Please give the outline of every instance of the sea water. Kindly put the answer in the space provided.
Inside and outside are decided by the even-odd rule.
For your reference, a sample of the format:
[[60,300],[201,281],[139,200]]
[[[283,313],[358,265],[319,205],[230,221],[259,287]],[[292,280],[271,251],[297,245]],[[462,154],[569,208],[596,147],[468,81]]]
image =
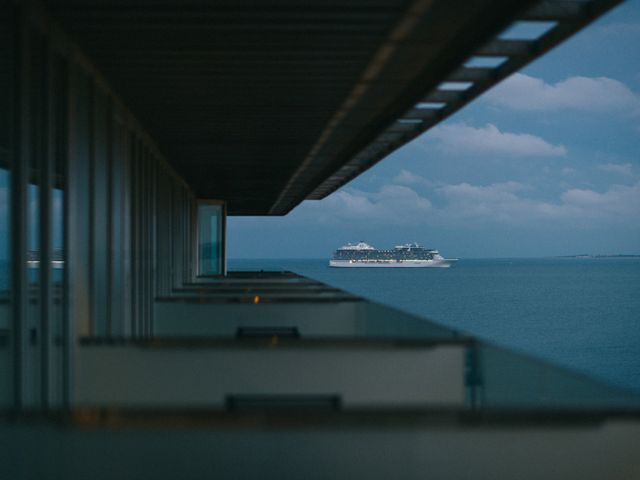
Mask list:
[[[640,259],[567,259],[463,259],[450,269],[428,268],[329,268],[327,260],[277,260],[271,259],[229,260],[229,268],[245,270],[290,270],[365,297],[512,349],[522,351],[572,369],[585,372],[609,383],[640,391]],[[2,262],[4,268],[0,268],[0,291],[7,287],[9,278],[8,263]]]
[[469,333],[493,343],[508,347],[590,375],[610,383],[640,392],[640,259],[595,258],[591,259],[554,258],[550,259],[463,259],[450,269],[426,268],[328,268],[328,260],[229,260],[229,269],[283,269],[290,270],[364,297],[429,319],[437,323]]

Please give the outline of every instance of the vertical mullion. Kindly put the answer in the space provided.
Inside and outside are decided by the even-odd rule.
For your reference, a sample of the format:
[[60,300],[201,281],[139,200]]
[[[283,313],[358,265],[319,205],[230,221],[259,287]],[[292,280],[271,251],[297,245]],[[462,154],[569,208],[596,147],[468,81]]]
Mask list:
[[184,257],[185,225],[183,212],[184,206],[185,193],[184,189],[181,184],[179,187],[180,196],[179,200],[178,213],[180,225],[180,245],[179,249],[180,269],[180,281],[178,285],[181,286],[184,280]]
[[131,247],[131,235],[130,224],[126,221],[130,217],[131,197],[129,186],[130,177],[129,170],[132,161],[131,148],[131,144],[133,139],[126,122],[122,123],[122,138],[123,144],[120,152],[121,158],[121,167],[119,171],[120,179],[120,193],[122,197],[119,203],[120,215],[120,258],[121,268],[119,285],[121,300],[121,313],[122,317],[121,328],[121,335],[125,337],[132,335],[132,329],[131,294],[128,283],[132,282]]
[[220,240],[221,244],[220,249],[220,272],[223,276],[227,276],[227,252],[226,254],[227,234],[226,230],[227,228],[227,205],[225,201],[222,205],[221,212],[222,217],[221,222],[221,227]]
[[17,75],[16,90],[17,105],[15,109],[16,115],[16,152],[11,181],[12,181],[11,224],[13,229],[12,242],[12,280],[14,339],[14,399],[16,410],[24,408],[25,397],[24,393],[27,362],[26,354],[27,302],[27,274],[26,270],[27,260],[26,252],[27,244],[27,199],[29,156],[29,134],[30,114],[28,90],[29,80],[29,32],[27,7],[22,7],[19,12],[17,42],[16,71]]
[[145,222],[144,199],[144,179],[145,171],[144,156],[145,154],[143,140],[139,137],[137,141],[137,154],[136,159],[138,166],[137,170],[138,176],[136,180],[138,209],[137,219],[138,227],[138,256],[137,271],[139,291],[136,301],[138,302],[138,317],[136,320],[136,327],[138,336],[142,336],[144,322],[145,308],[145,254],[146,245],[145,244]]
[[179,262],[177,256],[179,241],[179,234],[180,226],[178,221],[176,212],[179,202],[179,190],[175,184],[171,184],[172,198],[171,210],[172,224],[171,234],[172,240],[172,249],[171,253],[172,263],[172,278],[171,289],[173,290],[176,286],[176,279],[179,274]]
[[52,204],[53,180],[53,111],[52,78],[53,60],[49,41],[45,38],[43,47],[44,57],[41,87],[41,96],[43,105],[41,126],[42,147],[38,153],[40,164],[40,180],[39,208],[40,238],[39,242],[40,252],[40,291],[41,369],[41,399],[43,408],[48,409],[50,398],[51,333],[52,291],[52,217],[53,213]]
[[67,119],[65,173],[64,228],[65,270],[65,308],[66,320],[64,324],[65,353],[64,360],[64,396],[64,402],[67,408],[71,408],[73,399],[72,391],[74,387],[73,383],[74,375],[73,369],[74,353],[73,346],[75,342],[75,317],[70,313],[73,307],[71,290],[72,286],[71,269],[73,261],[72,214],[73,208],[70,201],[72,197],[70,190],[72,170],[71,153],[73,142],[76,135],[74,121],[75,117],[74,113],[76,100],[72,94],[75,83],[73,72],[73,66],[70,59],[66,69],[67,110],[66,115]]
[[134,265],[135,281],[137,292],[135,296],[136,307],[136,317],[134,320],[136,336],[140,337],[142,334],[142,327],[144,320],[144,234],[144,210],[143,193],[144,163],[143,161],[144,149],[141,138],[135,135],[135,154],[133,159],[135,167],[134,177],[132,182],[135,186],[135,190],[132,194],[135,200],[136,212],[131,216],[134,220],[136,228],[136,253],[137,257]]
[[65,337],[68,342],[67,351],[67,377],[66,377],[68,400],[72,400],[73,380],[73,367],[74,353],[80,320],[78,312],[78,270],[83,262],[80,257],[79,244],[80,232],[78,224],[79,212],[78,192],[79,186],[78,171],[78,147],[80,140],[78,129],[78,107],[79,101],[77,93],[80,81],[77,70],[79,68],[70,61],[67,72],[69,97],[68,108],[68,152],[66,165],[67,191],[65,206],[66,225],[65,230],[66,268],[67,278],[66,285],[69,289],[67,295],[68,299],[67,304],[68,325]]
[[191,233],[191,240],[190,244],[191,254],[191,281],[195,281],[198,274],[198,244],[197,215],[197,201],[192,197],[191,206],[191,214],[190,219],[191,223],[190,227]]
[[131,161],[129,166],[130,174],[129,182],[127,186],[131,192],[131,215],[129,220],[131,233],[130,242],[132,270],[131,287],[132,292],[130,309],[132,313],[132,323],[131,336],[137,337],[137,323],[139,315],[139,249],[140,245],[138,220],[139,212],[139,189],[137,183],[139,179],[138,169],[139,167],[137,155],[138,151],[136,138],[134,134],[131,134],[131,142],[129,149],[131,157]]
[[138,289],[136,299],[137,305],[136,332],[138,336],[142,336],[142,327],[144,320],[144,244],[144,190],[143,186],[144,172],[144,147],[139,136],[136,141],[136,152],[135,161],[137,166],[136,170],[137,178],[135,178],[137,211],[135,216],[137,227],[137,260],[136,267],[137,283]]
[[189,270],[189,204],[190,196],[188,188],[185,185],[184,190],[184,195],[182,211],[183,219],[184,231],[183,235],[184,239],[183,244],[183,282],[188,282]]
[[151,193],[150,201],[151,219],[150,233],[151,239],[150,245],[152,249],[150,253],[150,283],[149,287],[150,291],[150,309],[146,335],[150,336],[152,332],[154,320],[154,310],[155,298],[157,291],[158,276],[157,259],[158,244],[157,231],[158,220],[157,201],[157,187],[158,161],[152,154],[151,159],[150,189]]
[[193,214],[193,227],[194,241],[193,245],[194,251],[194,258],[195,267],[194,274],[197,278],[200,274],[200,229],[199,212],[198,203],[196,199],[196,203]]
[[136,212],[133,216],[136,227],[136,251],[137,256],[135,266],[135,282],[137,290],[135,297],[136,307],[135,329],[137,337],[141,335],[141,328],[143,320],[144,310],[143,296],[144,292],[144,255],[143,251],[144,247],[144,228],[143,191],[142,184],[144,172],[143,157],[143,150],[140,137],[136,136],[134,141],[135,147],[135,154],[133,159],[135,167],[135,192],[133,192],[136,206]]
[[134,154],[132,160],[135,167],[132,182],[135,189],[132,193],[135,204],[135,211],[132,215],[135,225],[136,260],[134,266],[136,292],[134,299],[136,306],[136,317],[133,322],[135,326],[135,335],[139,337],[141,336],[143,317],[143,284],[144,262],[143,251],[144,247],[143,236],[144,229],[143,220],[143,200],[142,196],[143,192],[142,184],[144,172],[142,158],[143,152],[141,139],[136,135],[134,138]]
[[160,243],[159,250],[159,256],[158,260],[162,275],[161,294],[164,296],[168,295],[167,283],[168,273],[168,267],[167,262],[168,258],[166,254],[168,241],[168,237],[167,233],[168,229],[167,202],[168,195],[167,194],[165,180],[164,169],[162,169],[158,178],[159,192],[159,221],[159,232],[158,236]]
[[130,230],[127,225],[126,204],[130,197],[126,197],[128,188],[126,171],[129,167],[130,153],[129,155],[130,141],[129,131],[126,124],[123,119],[119,126],[119,132],[120,144],[118,150],[118,191],[120,198],[118,201],[118,220],[119,226],[118,247],[119,275],[117,287],[120,301],[119,304],[120,326],[119,334],[124,337],[131,334],[130,324],[129,323],[131,315],[127,307],[130,307],[130,293],[126,290],[127,270],[129,266],[127,264],[130,259],[126,254],[127,244],[130,240]]
[[174,253],[174,215],[173,208],[175,195],[173,185],[169,182],[167,182],[168,194],[170,200],[167,206],[167,216],[169,220],[168,230],[167,232],[169,243],[167,252],[169,260],[169,282],[168,287],[170,293],[173,290],[174,284],[174,270],[175,266]]
[[156,187],[155,205],[154,205],[156,217],[155,232],[156,242],[155,257],[156,279],[156,290],[154,293],[154,297],[164,295],[164,281],[163,277],[164,273],[162,258],[162,228],[163,224],[162,217],[162,199],[164,198],[162,194],[161,171],[159,167],[157,166],[156,176],[154,180]]
[[93,270],[92,274],[93,282],[93,335],[106,336],[107,314],[107,270],[108,255],[107,248],[108,224],[107,185],[107,170],[108,166],[107,149],[108,109],[107,96],[97,83],[94,86],[94,105],[92,117],[93,133],[92,163],[93,167],[92,178],[92,203],[91,207],[92,223]]
[[95,118],[96,86],[92,78],[89,85],[88,100],[89,140],[88,152],[89,172],[89,193],[88,197],[89,219],[89,263],[88,267],[89,271],[89,283],[88,287],[89,297],[89,331],[91,335],[96,335],[97,330],[96,319],[96,300],[97,302],[95,277],[96,271],[96,250],[95,246],[96,238],[96,217],[95,212],[96,198],[96,163]]
[[[113,299],[112,320],[113,335],[122,335],[124,318],[122,292],[122,211],[121,207],[122,199],[121,183],[122,179],[121,168],[123,144],[122,134],[122,127],[118,119],[114,119],[113,142],[112,173],[111,177],[112,185],[112,268],[112,295]],[[118,111],[115,115],[119,115]]]
[[184,217],[183,213],[184,201],[184,190],[182,186],[178,184],[178,201],[176,210],[177,220],[179,224],[179,233],[180,245],[178,249],[178,257],[180,266],[179,271],[179,279],[178,286],[180,286],[184,278],[184,250],[183,246],[184,240]]
[[114,163],[113,159],[114,153],[114,143],[115,139],[114,134],[114,110],[111,97],[109,95],[107,99],[106,146],[106,160],[107,164],[105,169],[106,173],[106,200],[107,212],[106,241],[106,253],[108,257],[106,264],[107,269],[106,294],[107,299],[106,303],[105,330],[107,336],[112,337],[114,332],[112,316],[113,318],[113,257],[114,253],[113,232],[114,225],[113,216],[114,212],[113,205],[113,173]]
[[167,294],[171,294],[173,283],[173,225],[173,187],[169,180],[166,171],[164,180],[167,198],[166,205],[166,212],[165,214],[167,219],[166,224],[166,246],[167,258],[166,265],[167,273],[166,284]]
[[67,259],[68,259],[69,243],[68,233],[69,227],[69,195],[68,191],[69,163],[68,159],[70,140],[70,115],[71,107],[70,102],[69,79],[70,69],[67,61],[61,66],[62,72],[59,79],[61,83],[57,86],[60,90],[54,93],[62,95],[64,102],[60,103],[61,111],[57,112],[56,121],[62,124],[56,123],[56,142],[58,142],[58,160],[63,163],[59,168],[63,173],[62,200],[63,204],[62,219],[62,250],[63,254],[62,259],[65,263],[63,268],[61,308],[62,316],[62,330],[61,334],[62,352],[62,370],[61,374],[62,390],[61,400],[64,407],[70,408],[71,404],[72,374],[72,357],[73,353],[71,349],[73,338],[69,315],[69,293],[70,289]]
[[140,307],[139,330],[141,336],[143,336],[146,324],[147,300],[146,283],[147,285],[147,256],[148,244],[146,236],[147,230],[146,192],[147,166],[146,147],[141,138],[140,143],[139,159],[140,163],[140,178],[138,182],[140,195],[140,225],[141,229],[140,236],[140,295]]
[[181,224],[182,228],[181,237],[182,237],[181,258],[182,263],[181,274],[181,283],[184,283],[186,281],[187,269],[187,250],[186,246],[188,241],[187,230],[187,192],[185,187],[181,187],[182,195],[180,207]]
[[142,177],[143,209],[144,222],[143,259],[144,264],[143,273],[143,297],[142,301],[143,305],[142,331],[142,335],[146,336],[149,321],[150,303],[149,287],[150,281],[150,272],[151,262],[149,261],[152,250],[151,245],[151,240],[149,235],[151,215],[149,210],[150,182],[150,161],[148,148],[144,145],[143,150],[143,173]]

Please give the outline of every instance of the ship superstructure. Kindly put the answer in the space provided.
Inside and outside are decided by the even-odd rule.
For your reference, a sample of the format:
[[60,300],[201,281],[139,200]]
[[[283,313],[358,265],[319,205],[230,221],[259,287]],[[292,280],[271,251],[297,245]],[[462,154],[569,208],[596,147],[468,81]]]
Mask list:
[[392,249],[380,250],[362,241],[356,244],[349,243],[336,250],[329,263],[330,267],[426,267],[449,268],[457,259],[446,259],[440,255],[439,251],[423,247],[416,243],[410,243],[396,246]]

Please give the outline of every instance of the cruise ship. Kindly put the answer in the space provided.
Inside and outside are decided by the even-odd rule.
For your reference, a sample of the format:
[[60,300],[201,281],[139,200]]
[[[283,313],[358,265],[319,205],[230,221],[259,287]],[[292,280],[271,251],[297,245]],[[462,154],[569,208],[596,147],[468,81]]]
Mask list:
[[362,241],[356,244],[348,244],[336,250],[329,263],[329,267],[419,267],[448,268],[458,259],[446,259],[436,250],[425,248],[416,243],[410,243],[396,246],[392,249],[380,250]]

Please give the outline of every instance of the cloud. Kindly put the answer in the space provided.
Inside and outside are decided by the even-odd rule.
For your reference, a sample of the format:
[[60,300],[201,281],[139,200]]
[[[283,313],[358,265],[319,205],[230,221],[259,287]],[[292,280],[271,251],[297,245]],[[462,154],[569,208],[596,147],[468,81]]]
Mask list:
[[442,186],[437,190],[443,194],[454,198],[461,195],[468,199],[479,200],[484,200],[489,199],[493,200],[498,199],[512,198],[516,192],[521,191],[530,190],[532,187],[513,181],[496,183],[486,186],[482,186],[472,185],[468,183],[453,184]]
[[637,222],[640,218],[640,181],[633,186],[613,185],[603,193],[588,189],[569,189],[562,193],[556,202],[528,198],[522,194],[529,188],[514,181],[483,186],[472,185],[465,183],[442,187],[438,190],[445,196],[448,202],[444,210],[449,217],[458,221],[473,224],[494,222],[513,225],[527,226],[554,223],[565,225],[577,225],[585,227],[597,227],[612,223]]
[[421,196],[409,187],[401,185],[385,185],[376,192],[366,192],[354,189],[345,189],[334,193],[321,202],[306,202],[292,213],[297,221],[304,222],[312,221],[318,224],[326,224],[357,223],[371,227],[378,227],[382,225],[405,225],[415,223],[432,211],[432,203],[426,198]]
[[392,179],[393,183],[404,185],[425,187],[429,188],[434,187],[436,183],[426,178],[416,174],[404,169],[403,169]]
[[[483,185],[467,183],[441,184],[430,190],[429,198],[404,185],[387,185],[374,192],[351,189],[339,190],[322,201],[307,201],[288,216],[291,222],[306,226],[311,224],[324,228],[328,226],[344,228],[353,227],[372,230],[388,228],[426,226],[434,227],[475,228],[489,225],[528,228],[572,228],[591,229],[606,228],[613,225],[640,225],[640,181],[632,185],[611,185],[607,190],[597,191],[592,189],[566,187],[563,192],[554,198],[542,198],[533,186],[514,181],[508,181]],[[400,178],[418,182],[422,177],[406,171]]]
[[605,77],[592,77],[574,76],[553,84],[546,83],[543,79],[529,76],[521,73],[516,73],[491,90],[483,97],[484,101],[497,106],[514,110],[529,111],[553,111],[567,109],[584,111],[607,112],[616,111],[625,112],[640,112],[640,96],[634,92],[621,82],[617,80]]
[[564,175],[571,175],[577,172],[576,171],[574,168],[568,167],[564,167],[563,169],[562,167],[561,173]]
[[477,128],[461,123],[454,123],[433,128],[424,138],[426,142],[435,141],[438,148],[448,153],[461,154],[488,155],[517,156],[537,156],[550,157],[563,156],[567,154],[567,149],[561,145],[554,145],[537,136],[524,133],[501,132],[494,124],[488,124],[483,127]]
[[598,166],[599,169],[606,172],[618,174],[626,176],[632,176],[632,172],[633,168],[631,163],[620,164],[609,163],[605,164],[602,164]]
[[516,194],[531,188],[520,183],[510,181],[483,186],[466,183],[455,184],[443,186],[438,189],[438,193],[445,197],[447,203],[443,210],[445,216],[457,222],[471,220],[473,223],[491,221],[509,222],[518,218],[522,213],[524,205],[522,199]]
[[622,185],[614,185],[604,192],[598,192],[587,189],[571,189],[562,194],[562,206],[566,207],[572,213],[581,213],[585,216],[591,218],[601,218],[606,217],[622,219],[626,218],[637,221],[640,220],[640,182],[630,186]]

